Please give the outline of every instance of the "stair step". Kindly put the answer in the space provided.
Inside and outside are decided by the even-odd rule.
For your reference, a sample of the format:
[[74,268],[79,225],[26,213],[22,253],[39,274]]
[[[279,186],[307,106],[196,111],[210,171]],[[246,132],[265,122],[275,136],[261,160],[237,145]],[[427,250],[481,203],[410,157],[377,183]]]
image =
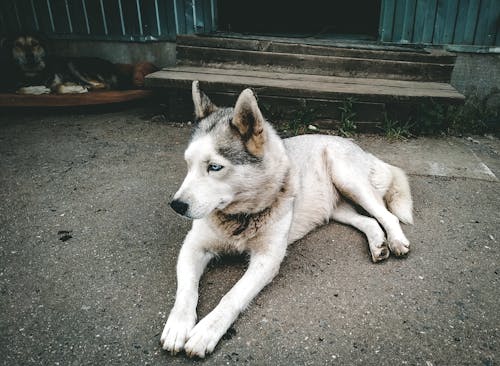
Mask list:
[[366,78],[378,78],[400,80],[450,82],[455,59],[455,55],[443,50],[418,48],[386,46],[373,44],[337,45],[333,43],[309,44],[310,40],[300,38],[300,44],[289,39],[285,41],[281,38],[250,38],[220,37],[212,35],[182,35],[177,37],[177,58],[179,64],[194,66],[218,67],[223,63],[233,68],[254,69],[292,73],[303,73],[332,76]]
[[260,95],[282,97],[340,100],[348,98],[352,98],[366,102],[410,102],[414,103],[432,99],[436,101],[451,103],[461,103],[465,97],[456,91],[451,85],[443,83],[364,78],[350,78],[291,73],[285,73],[257,70],[248,70],[228,68],[177,66],[162,70],[146,76],[146,87],[163,87],[189,89],[193,80],[199,80],[205,90],[212,91],[238,93],[246,87],[251,87]]
[[451,78],[453,68],[453,64],[441,64],[390,60],[355,58],[287,53],[282,53],[201,47],[177,45],[177,58],[179,63],[184,65],[214,67],[222,63],[237,67],[248,69],[248,65],[259,66],[264,70],[272,70],[291,73],[296,72],[332,76],[367,78],[376,78],[404,80],[448,82]]
[[326,44],[322,43],[310,44],[306,42],[314,42],[307,39],[301,39],[301,43],[297,43],[297,39],[289,39],[286,42],[283,37],[278,40],[274,37],[247,38],[221,37],[209,35],[179,35],[176,43],[180,46],[186,46],[253,51],[295,54],[370,59],[388,60],[442,64],[449,64],[453,65],[456,57],[454,54],[442,50],[430,49],[401,47],[364,44]]

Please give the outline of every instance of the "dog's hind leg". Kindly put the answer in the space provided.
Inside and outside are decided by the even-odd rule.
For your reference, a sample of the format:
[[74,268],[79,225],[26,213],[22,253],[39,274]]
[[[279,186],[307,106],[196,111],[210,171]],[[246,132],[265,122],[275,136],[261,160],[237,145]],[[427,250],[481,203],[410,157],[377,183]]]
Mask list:
[[369,171],[362,165],[347,159],[335,159],[335,155],[329,153],[328,147],[325,151],[325,157],[328,162],[328,166],[333,183],[340,193],[363,208],[382,225],[387,235],[387,242],[392,253],[398,256],[406,255],[409,251],[409,242],[402,230],[398,218],[387,209],[383,200],[383,196],[373,187],[369,177]]
[[334,210],[332,217],[335,221],[353,226],[364,233],[367,237],[373,262],[377,262],[386,259],[389,255],[389,250],[385,242],[385,234],[375,219],[359,214],[348,202],[340,202]]
[[398,218],[387,210],[383,201],[373,190],[368,184],[370,183],[354,179],[350,182],[348,186],[343,185],[341,189],[337,184],[337,186],[343,195],[344,194],[362,207],[382,225],[386,232],[388,245],[391,252],[397,256],[401,256],[407,254],[409,250],[409,242],[402,230]]

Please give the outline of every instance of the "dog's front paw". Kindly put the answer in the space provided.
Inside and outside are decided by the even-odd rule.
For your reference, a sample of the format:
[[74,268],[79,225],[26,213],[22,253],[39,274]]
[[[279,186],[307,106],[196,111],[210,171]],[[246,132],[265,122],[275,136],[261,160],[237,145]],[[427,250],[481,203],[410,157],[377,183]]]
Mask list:
[[168,319],[166,323],[160,339],[161,344],[163,349],[168,351],[175,355],[183,349],[189,333],[193,328],[195,324],[196,319],[193,317],[179,316],[175,314],[171,314]]
[[375,231],[376,232],[368,237],[369,247],[371,253],[372,261],[375,263],[384,260],[389,257],[390,252],[386,241],[385,236],[381,229],[378,227],[379,230]]
[[45,86],[41,85],[42,86],[33,86],[23,87],[19,88],[16,92],[18,94],[23,94],[36,95],[47,94],[51,92],[51,90]]
[[378,245],[370,245],[370,250],[372,258],[372,261],[375,263],[384,260],[388,258],[390,253],[386,243],[384,241],[382,244]]
[[190,357],[197,357],[204,358],[206,354],[212,353],[215,347],[226,331],[227,328],[222,320],[215,317],[211,317],[210,314],[193,328],[189,334],[189,338],[184,347],[186,354]]

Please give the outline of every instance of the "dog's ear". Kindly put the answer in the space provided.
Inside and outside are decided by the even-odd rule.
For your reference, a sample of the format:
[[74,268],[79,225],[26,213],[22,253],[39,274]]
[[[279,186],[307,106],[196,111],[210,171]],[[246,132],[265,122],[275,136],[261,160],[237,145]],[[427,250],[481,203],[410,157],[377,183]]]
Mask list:
[[245,89],[239,96],[234,109],[234,115],[231,123],[237,130],[245,143],[248,150],[253,155],[261,157],[263,154],[263,150],[265,141],[264,124],[264,118],[258,106],[257,100],[255,95],[251,89]]
[[194,105],[196,120],[200,120],[206,117],[212,113],[217,109],[217,106],[211,102],[209,98],[205,94],[204,92],[200,90],[198,81],[193,81],[192,86],[192,97]]

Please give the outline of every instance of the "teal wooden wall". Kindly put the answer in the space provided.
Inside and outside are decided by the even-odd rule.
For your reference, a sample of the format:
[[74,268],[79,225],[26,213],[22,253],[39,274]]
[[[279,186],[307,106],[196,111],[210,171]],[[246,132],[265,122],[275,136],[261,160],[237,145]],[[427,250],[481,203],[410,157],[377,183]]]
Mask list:
[[491,46],[500,46],[500,0],[382,0],[382,4],[380,24],[380,40],[386,42],[441,45],[445,44],[460,45]]

